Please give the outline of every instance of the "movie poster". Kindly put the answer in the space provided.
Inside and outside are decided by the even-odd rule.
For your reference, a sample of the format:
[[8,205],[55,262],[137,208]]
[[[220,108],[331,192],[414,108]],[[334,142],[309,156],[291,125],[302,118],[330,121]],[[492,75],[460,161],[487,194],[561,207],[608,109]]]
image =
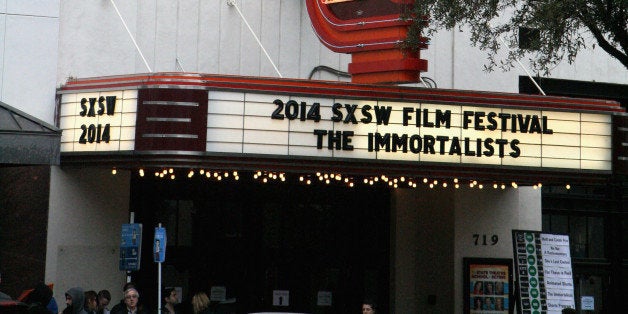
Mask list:
[[465,313],[478,314],[506,314],[510,313],[510,306],[511,301],[509,297],[511,292],[512,260],[490,259],[465,259],[465,272],[468,274],[465,276],[466,288],[465,294],[468,311]]

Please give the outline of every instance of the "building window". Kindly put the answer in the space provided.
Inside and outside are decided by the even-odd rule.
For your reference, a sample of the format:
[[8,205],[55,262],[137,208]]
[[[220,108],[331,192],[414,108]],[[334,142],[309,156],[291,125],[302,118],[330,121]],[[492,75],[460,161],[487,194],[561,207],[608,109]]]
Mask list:
[[538,50],[540,46],[540,32],[538,29],[523,27],[519,27],[519,48],[529,50]]
[[570,251],[572,258],[605,258],[604,219],[600,217],[582,216],[565,214],[543,214],[543,232],[554,234],[565,234],[569,235],[570,241]]
[[[626,260],[628,260],[628,218],[625,218],[621,220],[621,224],[622,242],[620,242],[626,245],[622,245],[622,258]],[[628,279],[628,275],[626,278]]]

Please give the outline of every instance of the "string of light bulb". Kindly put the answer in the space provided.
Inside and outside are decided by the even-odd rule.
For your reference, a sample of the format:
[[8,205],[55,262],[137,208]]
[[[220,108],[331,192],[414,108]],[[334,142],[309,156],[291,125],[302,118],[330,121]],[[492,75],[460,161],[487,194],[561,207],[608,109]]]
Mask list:
[[[283,183],[293,181],[289,178],[294,176],[298,177],[295,183],[308,185],[317,184],[337,184],[353,187],[358,183],[368,186],[387,186],[391,188],[416,188],[423,185],[431,189],[438,188],[451,188],[458,189],[465,186],[471,189],[483,190],[487,184],[495,189],[505,190],[507,188],[517,189],[520,184],[514,181],[506,182],[489,181],[483,183],[478,180],[440,177],[436,178],[409,176],[390,176],[385,174],[374,176],[359,176],[347,175],[336,172],[319,172],[308,174],[289,174],[285,172],[256,170],[251,172],[253,181],[264,183],[278,182]],[[154,178],[175,180],[180,177],[187,177],[187,179],[199,178],[217,181],[229,180],[240,181],[240,173],[236,170],[230,170],[188,169],[170,168],[162,168],[152,171]],[[141,168],[136,171],[139,177],[146,177],[147,170]],[[526,184],[538,190],[544,185],[540,182]],[[114,167],[111,174],[115,176],[119,170]],[[564,186],[567,190],[571,189],[571,185],[567,182]]]

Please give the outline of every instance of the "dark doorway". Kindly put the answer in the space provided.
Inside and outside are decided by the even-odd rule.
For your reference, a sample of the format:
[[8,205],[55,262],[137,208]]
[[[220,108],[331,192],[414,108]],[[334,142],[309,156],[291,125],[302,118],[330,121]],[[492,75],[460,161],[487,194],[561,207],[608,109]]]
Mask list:
[[[137,212],[135,221],[145,223],[145,239],[152,239],[152,226],[162,223],[168,230],[168,243],[166,265],[188,275],[183,285],[186,300],[198,291],[210,292],[212,286],[226,286],[227,306],[237,313],[244,313],[264,311],[316,313],[347,313],[359,311],[363,298],[377,299],[381,308],[388,308],[389,301],[390,209],[390,197],[388,189],[368,188],[353,188],[337,185],[305,185],[285,182],[264,184],[247,178],[248,174],[242,174],[240,181],[222,182],[186,178],[173,180],[137,177],[132,180],[132,208]],[[142,270],[132,277],[142,287],[153,287],[156,280],[156,271],[151,261],[142,260]],[[147,298],[156,298],[156,293],[147,293]],[[282,305],[278,307],[278,295],[282,296]],[[150,243],[145,248],[151,250]]]

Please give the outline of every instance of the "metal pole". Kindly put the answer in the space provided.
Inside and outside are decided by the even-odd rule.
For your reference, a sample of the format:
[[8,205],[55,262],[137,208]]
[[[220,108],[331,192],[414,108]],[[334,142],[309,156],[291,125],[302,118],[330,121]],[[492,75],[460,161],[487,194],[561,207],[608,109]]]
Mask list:
[[[538,89],[541,94],[545,96],[546,94],[542,88],[538,84],[534,79],[531,74],[518,58],[516,58],[516,61],[521,68],[532,82],[534,86]],[[510,49],[506,42],[505,41],[500,35],[498,38],[507,49]]]
[[237,11],[243,21],[256,41],[267,58],[280,78],[283,78],[279,70],[266,50],[262,44],[260,40],[253,30],[235,2],[235,0],[228,0],[227,3],[229,6],[233,6]]
[[[129,223],[132,224],[134,223],[134,218],[135,212],[131,211],[133,212],[130,212],[130,216]],[[131,281],[131,272],[129,271],[127,271],[127,274],[126,283],[130,283]]]
[[[161,307],[162,298],[161,294],[162,288],[161,290],[162,282],[162,267],[161,262],[158,262],[158,288],[157,286],[158,292],[158,313],[161,313],[162,308]],[[159,222],[158,227],[161,228],[162,226],[161,222],[160,224]]]
[[135,47],[143,61],[148,70],[148,71],[152,73],[152,70],[149,65],[137,43],[129,29],[126,23],[118,9],[114,1],[115,0],[110,0],[112,4],[122,23],[131,39]]

